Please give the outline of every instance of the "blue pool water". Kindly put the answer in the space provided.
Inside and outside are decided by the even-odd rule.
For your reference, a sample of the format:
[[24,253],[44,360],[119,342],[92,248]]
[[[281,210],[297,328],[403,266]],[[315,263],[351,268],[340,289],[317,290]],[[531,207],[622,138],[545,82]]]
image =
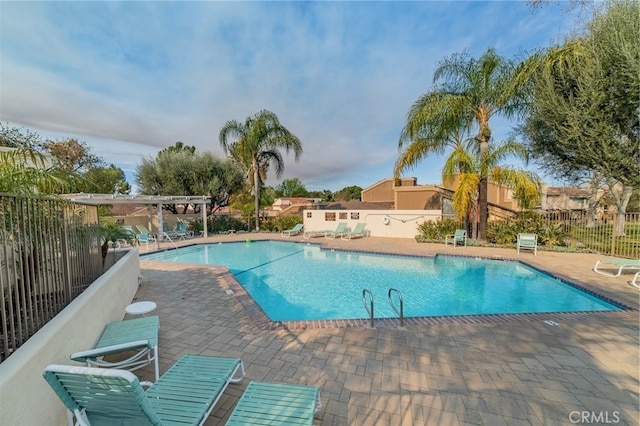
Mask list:
[[270,241],[198,245],[144,256],[145,259],[204,264],[225,265],[273,321],[369,318],[362,301],[362,289],[369,289],[373,295],[375,318],[398,317],[388,303],[388,288],[397,288],[403,295],[405,317],[486,314],[618,310],[618,307],[520,263],[449,256],[430,258],[381,255],[365,253],[324,250],[315,245]]

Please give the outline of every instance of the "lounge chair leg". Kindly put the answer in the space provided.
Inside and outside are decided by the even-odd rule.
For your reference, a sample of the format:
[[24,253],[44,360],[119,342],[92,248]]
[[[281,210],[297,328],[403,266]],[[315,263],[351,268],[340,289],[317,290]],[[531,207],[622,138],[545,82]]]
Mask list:
[[[234,371],[231,376],[231,379],[228,381],[231,383],[239,383],[245,378],[246,374],[244,366],[242,359],[239,364]],[[240,377],[235,377],[239,370],[240,370],[241,374]]]

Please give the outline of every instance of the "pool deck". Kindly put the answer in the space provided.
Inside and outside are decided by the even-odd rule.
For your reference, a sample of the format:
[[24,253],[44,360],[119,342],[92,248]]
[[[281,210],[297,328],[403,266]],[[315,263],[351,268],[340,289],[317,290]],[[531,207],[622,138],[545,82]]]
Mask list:
[[[639,424],[640,359],[639,314],[640,290],[629,285],[633,272],[610,278],[591,271],[600,255],[538,251],[538,257],[527,251],[517,255],[515,249],[445,246],[441,244],[420,244],[411,239],[361,238],[349,241],[320,239],[303,240],[302,236],[287,238],[274,233],[253,233],[200,238],[175,243],[179,246],[197,243],[272,239],[323,244],[324,248],[428,256],[440,254],[519,260],[632,308],[616,312],[442,318],[408,322],[402,327],[395,321],[378,321],[372,329],[368,323],[274,324],[253,304],[224,267],[179,264],[141,259],[142,280],[135,301],[156,301],[160,318],[160,364],[162,373],[184,354],[242,357],[248,376],[241,384],[230,384],[205,425],[223,424],[251,379],[319,386],[322,406],[313,425],[492,425]],[[153,369],[144,369],[141,374],[144,379],[153,379]]]

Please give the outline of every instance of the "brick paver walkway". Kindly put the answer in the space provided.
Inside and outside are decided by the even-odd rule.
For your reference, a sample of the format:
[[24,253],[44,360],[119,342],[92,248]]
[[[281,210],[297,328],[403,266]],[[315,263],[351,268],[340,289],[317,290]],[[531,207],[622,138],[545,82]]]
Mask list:
[[[630,274],[615,278],[604,277],[590,271],[600,255],[559,253],[539,251],[537,258],[528,252],[516,256],[515,250],[465,247],[453,248],[435,244],[419,244],[409,239],[368,238],[349,241],[319,239],[312,241],[337,248],[406,254],[434,255],[438,253],[488,257],[518,258],[636,309],[615,313],[554,316],[555,326],[544,323],[541,317],[500,319],[476,323],[454,322],[408,325],[403,329],[393,326],[295,329],[285,328],[268,330],[235,294],[228,294],[230,276],[225,268],[141,260],[142,282],[135,300],[151,300],[157,303],[160,320],[160,354],[161,372],[165,370],[184,354],[241,357],[245,363],[248,377],[242,384],[230,385],[206,424],[223,424],[250,380],[262,380],[319,386],[323,407],[317,416],[315,425],[512,425],[639,424],[639,290],[627,284]],[[243,239],[280,238],[273,233],[209,237],[212,242]],[[197,238],[180,244],[191,244],[205,241]],[[152,369],[141,374],[153,377]]]

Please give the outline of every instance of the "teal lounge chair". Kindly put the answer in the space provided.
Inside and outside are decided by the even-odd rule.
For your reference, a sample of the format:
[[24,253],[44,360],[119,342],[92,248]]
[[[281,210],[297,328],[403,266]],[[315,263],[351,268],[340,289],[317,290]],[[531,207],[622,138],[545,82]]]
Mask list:
[[303,235],[304,238],[308,239],[316,237],[324,236],[328,238],[327,235],[340,235],[346,230],[347,222],[340,222],[335,230],[315,230],[305,231]]
[[228,420],[226,426],[267,425],[312,425],[314,416],[321,407],[318,388],[314,387],[278,383],[258,382],[253,381],[247,387]]
[[[640,270],[640,259],[632,259],[616,258],[610,257],[612,258],[607,258],[598,260],[595,265],[593,270],[597,273],[604,275],[615,277],[620,276],[625,269]],[[602,265],[614,265],[614,271],[604,271],[599,267]]]
[[139,245],[145,244],[148,250],[149,243],[152,242],[156,242],[156,241],[155,237],[154,237],[149,234],[145,233],[143,234],[136,234],[137,241]]
[[467,244],[467,234],[466,230],[461,229],[457,229],[454,234],[445,236],[445,245],[447,245],[451,242],[453,244],[454,248],[459,245],[463,245],[466,246]]
[[364,229],[366,225],[366,223],[358,223],[354,229],[352,231],[346,232],[341,235],[341,239],[344,240],[350,240],[353,238],[365,237]]
[[281,231],[281,235],[289,237],[300,234],[302,232],[304,225],[302,224],[296,224],[294,227],[288,230]]
[[517,253],[519,254],[521,250],[532,250],[535,256],[537,256],[537,235],[530,233],[520,233],[517,237]]
[[330,230],[311,230],[307,231],[303,231],[303,237],[306,239],[323,236],[325,233],[332,232],[334,232]]
[[166,237],[170,239],[177,238],[178,236],[174,226],[175,225],[165,222],[163,224],[163,231],[164,237]]
[[139,234],[146,234],[155,241],[156,235],[148,230],[145,226],[141,225],[136,225],[136,229],[138,230]]
[[136,233],[133,227],[134,226],[127,225],[123,225],[123,228],[128,235],[126,239],[127,243],[136,242],[137,238]]
[[238,383],[246,376],[241,359],[185,355],[145,391],[136,376],[125,370],[59,365],[48,365],[42,375],[75,418],[78,425],[179,425],[202,425],[206,420],[227,387],[229,383]]
[[177,237],[181,240],[182,240],[193,237],[193,232],[187,231],[187,226],[188,226],[186,222],[177,222],[175,228],[175,233]]
[[332,231],[328,230],[329,231],[324,231],[324,237],[328,239],[335,239],[336,237],[340,237],[346,232],[347,228],[347,223],[345,222],[340,222],[337,227],[336,230]]
[[152,242],[156,242],[156,239],[154,235],[149,232],[147,228],[141,225],[136,225],[137,231],[136,235],[136,239],[139,246],[140,245],[145,244],[148,250],[149,243]]
[[[93,349],[74,353],[70,356],[71,360],[78,362],[85,363],[89,366],[97,367],[118,368],[133,371],[154,362],[155,377],[157,381],[159,377],[158,350],[158,341],[159,319],[158,315],[127,320],[113,322],[106,325],[101,336]],[[103,357],[117,354],[128,354],[128,358],[118,361],[105,361]]]

